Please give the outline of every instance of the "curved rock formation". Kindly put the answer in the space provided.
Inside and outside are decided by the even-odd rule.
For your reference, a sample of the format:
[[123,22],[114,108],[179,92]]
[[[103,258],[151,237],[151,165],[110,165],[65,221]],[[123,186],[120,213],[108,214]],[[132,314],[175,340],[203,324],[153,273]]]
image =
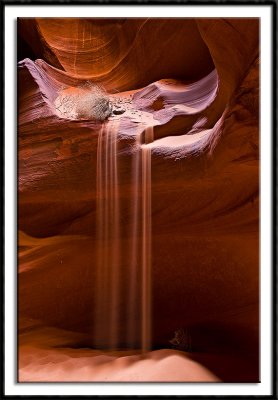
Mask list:
[[[205,366],[220,379],[226,381],[258,381],[259,227],[259,154],[258,107],[259,97],[258,20],[254,19],[164,19],[72,19],[41,19],[19,21],[20,62],[18,75],[19,107],[19,291],[20,343],[39,346],[49,337],[49,348],[53,336],[69,337],[69,347],[92,347],[97,257],[96,206],[98,195],[96,185],[98,139],[101,131],[108,132],[111,124],[117,122],[117,159],[121,230],[121,250],[124,255],[132,246],[132,193],[134,182],[134,158],[143,144],[151,151],[152,241],[152,348],[170,348],[170,341],[178,329],[188,330],[191,338],[191,357]],[[88,81],[102,86],[106,91],[114,113],[104,122],[77,117],[60,109],[56,99],[75,102],[73,93],[92,90],[85,85]],[[121,292],[128,288],[129,257],[123,257],[121,267]],[[127,311],[120,311],[122,346],[126,344],[125,320]],[[154,141],[150,144],[144,134],[149,127],[153,127]],[[121,296],[119,310],[127,310],[126,297]]]
[[[21,19],[22,35],[38,58],[42,58],[51,65],[58,67],[62,64],[62,69],[70,74],[83,79],[91,79],[102,83],[108,90],[121,91],[139,88],[162,78],[184,79],[185,75],[187,79],[195,80],[203,76],[213,69],[213,63],[208,50],[201,37],[195,21],[191,19],[135,19],[100,19],[85,18],[81,19],[54,18],[48,19],[38,18],[35,20],[31,20],[32,28],[28,19]],[[37,41],[42,42],[44,51],[43,56],[37,45]],[[54,59],[59,61],[53,62]]]

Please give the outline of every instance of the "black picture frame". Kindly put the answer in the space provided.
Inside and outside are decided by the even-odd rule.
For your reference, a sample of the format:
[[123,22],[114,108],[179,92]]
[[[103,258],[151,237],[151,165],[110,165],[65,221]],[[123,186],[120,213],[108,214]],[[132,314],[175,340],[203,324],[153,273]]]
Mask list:
[[[5,358],[10,356],[4,352],[5,337],[4,333],[5,321],[5,262],[6,258],[5,251],[5,227],[9,222],[5,217],[5,204],[4,193],[6,188],[5,177],[5,139],[4,134],[0,136],[2,169],[1,178],[1,186],[3,189],[1,197],[2,210],[1,215],[1,228],[2,238],[1,245],[2,249],[1,290],[1,297],[2,301],[1,312],[1,392],[0,397],[3,399],[41,399],[45,398],[52,399],[58,398],[73,399],[79,398],[90,399],[98,398],[107,399],[116,399],[125,398],[129,399],[146,398],[161,399],[159,398],[206,399],[223,398],[232,399],[236,398],[255,399],[278,399],[277,384],[277,274],[276,268],[277,262],[277,233],[276,229],[277,225],[277,150],[277,140],[276,136],[277,120],[276,112],[277,108],[277,8],[276,1],[265,1],[261,0],[247,1],[231,1],[219,0],[211,1],[175,0],[171,1],[141,0],[135,1],[113,0],[85,1],[71,0],[58,0],[54,1],[48,0],[23,0],[19,1],[7,0],[2,0],[1,5],[1,68],[2,74],[1,89],[1,119],[2,133],[5,129],[5,122],[4,111],[9,105],[5,103],[5,91],[9,89],[5,85],[5,56],[4,52],[7,45],[7,38],[5,38],[5,7],[28,6],[52,6],[54,15],[56,5],[65,6],[72,5],[97,7],[99,5],[115,5],[122,7],[137,5],[151,6],[169,6],[174,7],[180,5],[191,6],[207,6],[216,7],[222,5],[226,6],[230,5],[238,7],[255,5],[256,6],[267,6],[271,7],[272,20],[272,58],[271,62],[272,66],[272,134],[272,146],[271,163],[272,175],[271,179],[272,185],[272,202],[271,206],[272,218],[271,234],[272,240],[272,280],[273,284],[272,291],[272,347],[273,351],[272,368],[272,394],[267,396],[253,395],[245,395],[231,396],[228,392],[225,396],[214,395],[182,396],[178,395],[168,396],[163,396],[163,388],[161,395],[149,396],[140,395],[136,396],[130,395],[125,396],[111,395],[82,395],[78,396],[64,395],[25,395],[7,395],[5,392],[5,369],[4,364]],[[11,68],[16,68],[16,66],[11,66]]]

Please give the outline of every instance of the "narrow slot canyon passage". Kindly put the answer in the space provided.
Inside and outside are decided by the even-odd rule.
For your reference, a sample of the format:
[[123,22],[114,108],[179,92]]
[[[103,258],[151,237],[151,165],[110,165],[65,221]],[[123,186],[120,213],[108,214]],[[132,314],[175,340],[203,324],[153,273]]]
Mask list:
[[18,225],[19,235],[18,258],[18,380],[23,382],[259,382],[259,376],[259,93],[259,20],[252,18],[18,18]]

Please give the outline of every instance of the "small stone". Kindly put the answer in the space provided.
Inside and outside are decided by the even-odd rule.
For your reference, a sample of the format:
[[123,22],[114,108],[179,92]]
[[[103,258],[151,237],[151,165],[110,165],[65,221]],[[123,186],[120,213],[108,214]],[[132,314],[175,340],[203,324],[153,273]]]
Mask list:
[[113,114],[115,115],[119,115],[124,113],[126,111],[122,109],[118,109],[120,110],[113,110]]

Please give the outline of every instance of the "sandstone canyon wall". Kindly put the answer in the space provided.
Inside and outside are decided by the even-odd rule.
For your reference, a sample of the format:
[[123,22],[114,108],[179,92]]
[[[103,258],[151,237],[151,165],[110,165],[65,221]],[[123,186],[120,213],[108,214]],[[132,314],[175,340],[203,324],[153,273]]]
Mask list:
[[[149,149],[151,156],[151,188],[152,254],[151,271],[152,293],[152,349],[171,347],[170,341],[178,329],[189,332],[191,339],[191,358],[204,364],[224,381],[258,381],[259,323],[259,24],[257,19],[72,19],[20,19],[18,23],[18,153],[19,305],[19,342],[23,347],[29,340],[51,346],[59,336],[59,345],[73,347],[93,347],[97,253],[99,245],[97,238],[97,154],[99,135],[112,124],[116,125],[118,193],[120,226],[121,268],[118,275],[120,294],[118,304],[120,324],[118,334],[124,348],[128,341],[125,320],[128,314],[128,298],[125,294],[129,288],[130,250],[132,246],[134,167],[139,143]],[[100,85],[105,90],[114,110],[121,109],[123,114],[113,113],[105,122],[63,116],[57,109],[57,97],[86,89],[88,82]],[[153,141],[147,142],[146,127],[153,128]],[[214,362],[222,354],[228,354],[225,363]],[[235,353],[241,357],[240,366],[233,362]],[[63,332],[53,340],[51,331]]]

